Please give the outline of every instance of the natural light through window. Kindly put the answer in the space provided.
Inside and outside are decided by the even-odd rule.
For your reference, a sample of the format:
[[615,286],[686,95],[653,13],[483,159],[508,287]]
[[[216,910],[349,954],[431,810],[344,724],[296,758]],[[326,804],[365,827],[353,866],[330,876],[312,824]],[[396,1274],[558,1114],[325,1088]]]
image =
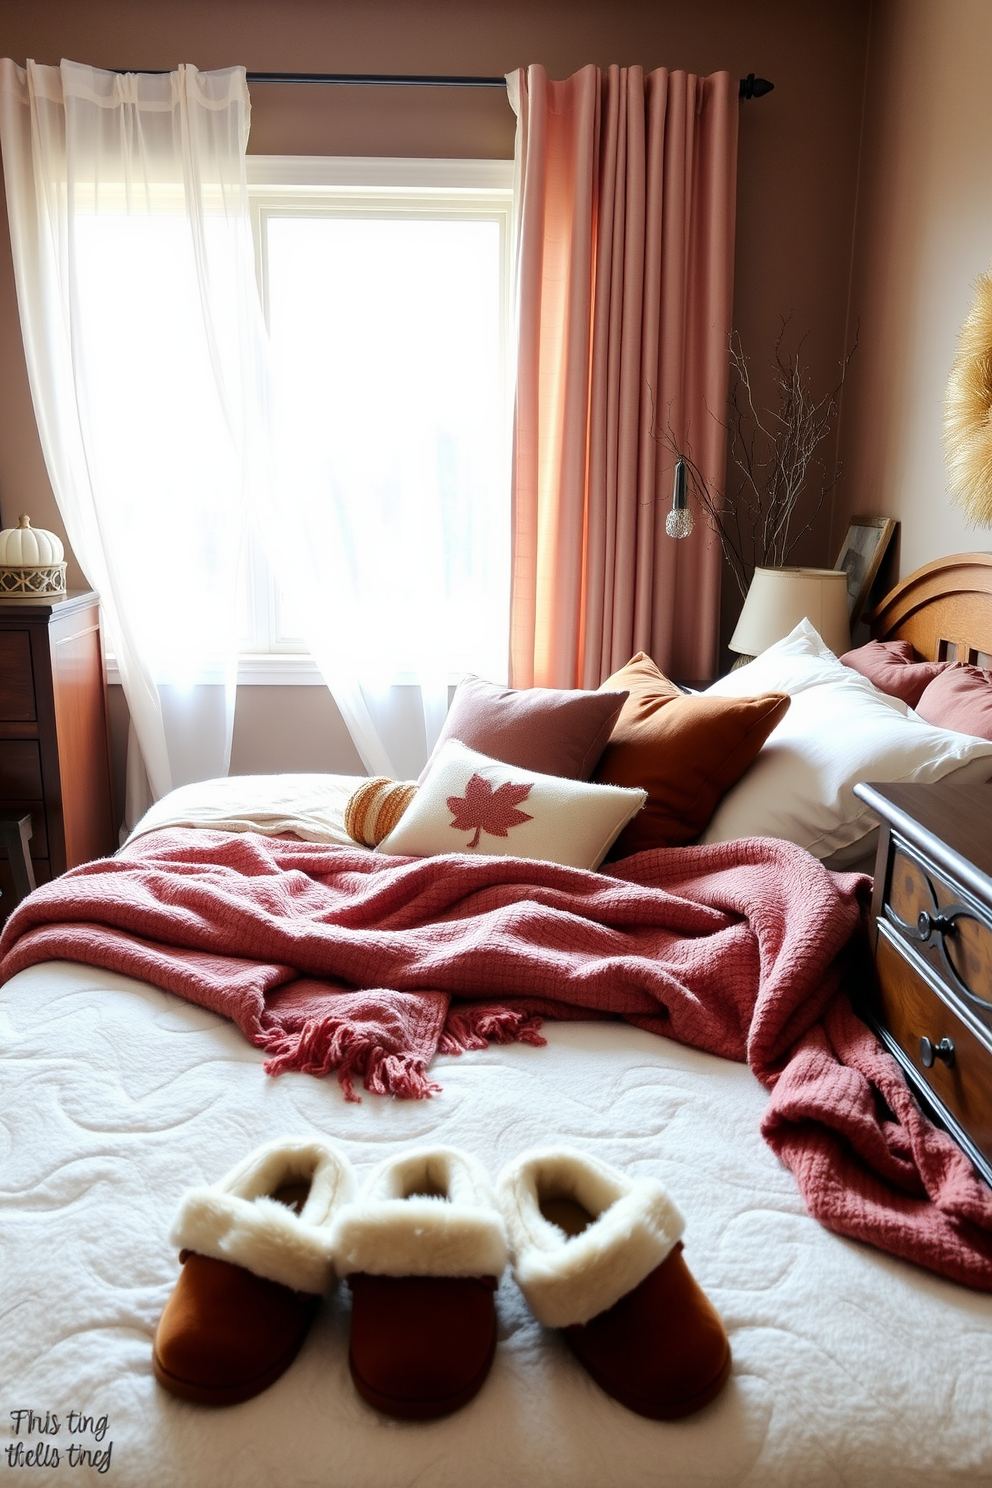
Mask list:
[[[306,194],[255,187],[256,238],[271,347],[279,478],[294,482],[318,520],[328,581],[357,600],[368,679],[385,686],[412,677],[426,653],[455,678],[468,669],[496,678],[506,676],[509,544],[506,368],[509,190],[485,195],[463,187],[441,193],[420,179],[414,186],[311,188]],[[304,626],[291,591],[281,591],[269,602],[267,639],[255,644],[268,651],[300,651]],[[257,637],[265,628],[256,592],[252,628]],[[401,162],[424,169],[430,162]]]

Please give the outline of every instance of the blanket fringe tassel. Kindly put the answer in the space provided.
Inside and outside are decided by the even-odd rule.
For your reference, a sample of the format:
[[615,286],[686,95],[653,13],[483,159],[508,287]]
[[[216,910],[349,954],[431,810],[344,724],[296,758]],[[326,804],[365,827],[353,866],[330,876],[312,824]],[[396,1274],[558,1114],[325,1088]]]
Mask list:
[[528,1014],[525,1010],[508,1007],[478,1006],[468,1004],[450,1010],[438,1043],[438,1053],[450,1055],[459,1055],[466,1051],[483,1049],[490,1043],[504,1044],[522,1042],[537,1046],[545,1046],[546,1040],[540,1032],[542,1020],[539,1016]]
[[427,1077],[425,1061],[415,1055],[386,1051],[375,1039],[333,1019],[310,1019],[298,1032],[267,1035],[263,1045],[270,1056],[264,1066],[266,1073],[274,1076],[289,1071],[312,1074],[320,1078],[335,1070],[346,1100],[353,1103],[361,1103],[354,1089],[355,1077],[362,1077],[365,1088],[375,1094],[421,1099],[439,1092],[442,1087]]

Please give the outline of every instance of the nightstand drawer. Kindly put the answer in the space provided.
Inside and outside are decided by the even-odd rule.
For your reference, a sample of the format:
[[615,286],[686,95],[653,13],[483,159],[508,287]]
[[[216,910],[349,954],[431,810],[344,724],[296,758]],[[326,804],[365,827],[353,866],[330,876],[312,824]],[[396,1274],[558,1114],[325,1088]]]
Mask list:
[[992,928],[989,923],[989,910],[971,899],[966,891],[945,881],[929,863],[894,842],[882,910],[883,922],[925,962],[933,976],[942,983],[992,1031]]
[[[899,1047],[918,1084],[925,1086],[954,1125],[966,1134],[988,1162],[992,1162],[992,1050],[942,999],[907,957],[887,925],[880,924],[876,952],[877,981],[875,1015],[880,1026]],[[934,1050],[946,1039],[953,1048],[949,1063],[937,1056],[929,1068],[923,1063],[921,1040],[927,1038]]]

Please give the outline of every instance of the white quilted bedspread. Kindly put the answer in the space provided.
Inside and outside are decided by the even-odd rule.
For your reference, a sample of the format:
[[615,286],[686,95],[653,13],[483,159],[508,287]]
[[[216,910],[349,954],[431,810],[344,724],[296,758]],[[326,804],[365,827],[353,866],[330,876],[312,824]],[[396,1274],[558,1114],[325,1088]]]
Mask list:
[[[0,1475],[17,1465],[17,1442],[46,1445],[48,1457],[11,1482],[96,1482],[96,1467],[73,1468],[69,1445],[99,1452],[106,1482],[125,1488],[330,1485],[334,1488],[462,1488],[752,1485],[756,1488],[928,1488],[992,1483],[992,1301],[827,1233],[804,1214],[794,1183],[757,1134],[765,1095],[747,1070],[620,1025],[551,1025],[547,1049],[513,1046],[437,1062],[443,1095],[408,1104],[365,1095],[361,1106],[346,1105],[334,1080],[264,1076],[261,1055],[218,1018],[143,985],[76,965],[31,968],[0,991]],[[190,1184],[213,1180],[257,1144],[282,1134],[325,1133],[343,1142],[360,1172],[404,1144],[443,1141],[471,1148],[493,1169],[531,1145],[559,1139],[666,1182],[687,1217],[686,1258],[721,1312],[731,1335],[735,1370],[720,1400],[688,1422],[656,1425],[631,1414],[601,1394],[559,1340],[535,1324],[508,1276],[498,1291],[501,1337],[491,1377],[473,1404],[442,1423],[404,1424],[381,1419],[354,1394],[347,1371],[347,1295],[326,1303],[298,1361],[269,1392],[241,1406],[217,1410],[180,1403],[156,1387],[149,1362],[153,1329],[178,1271],[166,1234],[180,1194]],[[14,1435],[12,1411],[58,1416],[58,1432]],[[69,1412],[107,1421],[99,1443]]]

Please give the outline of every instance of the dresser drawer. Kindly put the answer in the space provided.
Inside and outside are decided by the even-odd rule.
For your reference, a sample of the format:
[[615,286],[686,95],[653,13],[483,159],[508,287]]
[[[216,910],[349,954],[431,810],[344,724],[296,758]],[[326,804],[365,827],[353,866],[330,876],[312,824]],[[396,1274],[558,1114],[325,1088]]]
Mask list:
[[34,740],[0,740],[0,798],[9,802],[17,802],[44,799],[42,779],[40,744]]
[[0,722],[21,722],[34,721],[36,717],[35,691],[30,648],[30,638],[27,631],[0,632]]
[[[33,740],[2,740],[0,744],[0,812],[17,815],[30,811],[32,827],[30,846],[32,860],[47,859],[49,849],[42,777],[40,749],[38,742]],[[6,867],[6,852],[0,845],[0,859]],[[0,919],[4,914],[0,908]]]
[[989,910],[975,902],[967,892],[945,880],[925,859],[918,857],[899,843],[893,843],[881,918],[899,941],[907,945],[920,957],[934,977],[943,984],[992,1031],[992,931]]
[[[880,924],[876,950],[877,987],[874,1014],[879,1025],[897,1045],[918,1084],[926,1087],[946,1115],[960,1140],[962,1130],[988,1162],[992,1164],[992,1049],[950,1008],[927,981],[922,971],[914,965],[887,926]],[[950,1065],[937,1057],[928,1069],[922,1061],[921,1040],[925,1037],[935,1047],[946,1038],[954,1048]]]
[[[107,701],[97,596],[89,590],[60,596],[40,596],[29,601],[0,600],[0,808],[5,816],[31,816],[30,853],[38,883],[60,876],[68,868],[113,851],[117,844],[107,720]],[[0,846],[0,926],[14,905],[13,886],[5,851]]]

